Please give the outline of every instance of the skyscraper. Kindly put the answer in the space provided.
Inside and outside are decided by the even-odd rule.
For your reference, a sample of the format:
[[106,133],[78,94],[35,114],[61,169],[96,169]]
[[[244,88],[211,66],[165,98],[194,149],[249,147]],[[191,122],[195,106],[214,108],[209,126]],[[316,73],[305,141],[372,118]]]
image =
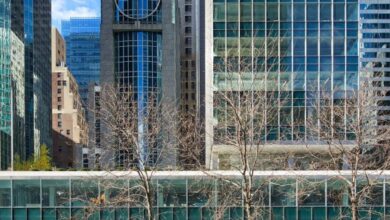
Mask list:
[[[144,109],[144,106],[151,94],[156,94],[161,101],[171,102],[174,106],[179,102],[180,94],[180,53],[179,20],[177,1],[166,1],[162,4],[162,0],[139,0],[135,1],[115,0],[115,1],[102,1],[101,56],[105,58],[101,60],[101,66],[102,82],[107,83],[114,83],[121,89],[131,88],[137,100],[138,109]],[[141,118],[137,122],[141,130],[146,124]],[[146,148],[149,146],[142,146]]]
[[91,84],[99,83],[100,75],[100,18],[70,18],[70,20],[65,20],[61,22],[62,30],[62,34],[66,42],[67,65],[79,84],[80,93],[84,106],[87,106],[88,86]]
[[0,64],[0,145],[1,149],[0,154],[0,164],[2,170],[11,169],[16,154],[22,159],[26,157],[25,138],[25,104],[24,100],[25,78],[24,59],[23,24],[20,19],[23,18],[23,12],[17,10],[22,6],[21,1],[0,1],[0,21],[1,36],[0,39]]
[[25,104],[26,126],[26,156],[30,156],[38,152],[40,145],[44,144],[51,148],[52,144],[51,127],[51,80],[47,80],[51,78],[51,0],[25,0],[23,4],[24,15],[23,20],[24,27],[25,61]]
[[[273,119],[267,118],[267,123],[265,134],[264,140],[266,144],[278,145],[284,149],[289,146],[297,147],[301,141],[307,141],[313,138],[306,126],[306,118],[315,117],[315,109],[332,112],[334,103],[341,103],[347,96],[348,92],[356,90],[358,86],[359,72],[358,33],[359,5],[357,0],[341,1],[293,1],[235,1],[214,0],[205,2],[205,46],[204,57],[206,69],[205,76],[206,134],[206,155],[206,164],[210,167],[218,168],[218,159],[222,159],[221,155],[231,159],[234,155],[230,155],[226,147],[227,143],[217,142],[215,138],[219,135],[229,135],[230,129],[218,130],[218,123],[222,123],[226,112],[222,111],[215,111],[215,104],[218,98],[215,94],[227,88],[232,83],[227,76],[227,68],[215,68],[227,60],[238,63],[245,62],[252,68],[248,70],[247,77],[258,80],[255,84],[260,85],[265,83],[264,91],[276,98],[275,107],[277,116]],[[345,141],[353,137],[344,125],[339,134]],[[330,94],[332,101],[327,103],[321,94]],[[252,58],[259,50],[264,52]],[[340,119],[340,123],[347,123],[345,119]],[[241,92],[240,88],[236,88],[235,92]]]

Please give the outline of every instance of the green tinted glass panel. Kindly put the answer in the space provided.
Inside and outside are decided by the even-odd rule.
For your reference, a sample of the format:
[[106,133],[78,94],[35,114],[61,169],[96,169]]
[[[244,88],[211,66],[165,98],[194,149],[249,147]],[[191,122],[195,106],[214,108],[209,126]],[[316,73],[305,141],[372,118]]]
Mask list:
[[140,219],[138,220],[144,219],[144,209],[142,208],[131,208],[130,211],[130,218],[133,219],[138,219],[136,220]]
[[105,209],[101,210],[101,219],[104,220],[115,220],[115,209]]
[[119,208],[115,209],[115,220],[124,220],[128,219],[129,214],[129,210],[126,208]]
[[7,180],[3,180],[1,181],[0,182],[0,207],[7,207],[11,206],[11,181]]
[[296,198],[296,189],[295,180],[280,180],[278,181],[273,181],[271,187],[271,205],[274,206],[295,206]]
[[98,196],[98,181],[96,180],[73,180],[71,181],[72,189],[72,206],[76,206],[75,207],[79,206],[90,205],[94,204],[95,205],[99,205],[101,201],[102,196]]
[[43,220],[56,220],[56,210],[53,208],[47,208],[49,209],[44,209],[42,210]]
[[160,208],[159,211],[160,211],[159,215],[159,219],[164,220],[173,220],[173,208]]
[[51,207],[56,206],[69,206],[70,203],[69,198],[69,180],[42,180],[42,205]]
[[227,13],[226,11],[227,19],[225,19],[229,22],[230,21],[238,21],[238,15],[239,11],[238,10],[239,8],[237,3],[227,3],[226,5]]
[[203,208],[202,211],[202,220],[210,220],[214,219],[214,217],[215,211],[211,208]]
[[14,206],[40,206],[40,181],[38,180],[14,180],[13,183],[13,200]]
[[243,210],[242,208],[237,208],[233,207],[231,208],[230,209],[230,219],[238,220],[243,219],[244,215]]
[[312,211],[313,213],[313,219],[318,220],[316,219],[321,220],[326,220],[326,208],[322,207],[314,207]]
[[187,214],[186,209],[187,208],[174,208],[173,217],[174,220],[179,220],[186,219]]
[[216,3],[215,5],[214,3],[214,21],[224,21],[225,19],[225,5],[220,3]]
[[188,208],[188,219],[191,220],[197,220],[201,219],[201,215],[202,211],[201,208]]
[[278,220],[283,219],[283,208],[272,208],[272,212],[271,214],[272,220]]
[[30,209],[26,210],[28,211],[28,220],[37,220],[41,219],[41,214],[40,209],[39,209],[33,208],[35,209]]
[[211,180],[195,180],[189,179],[188,182],[188,207],[193,207],[214,206],[216,204],[215,187],[215,181]]
[[384,209],[384,208],[376,207],[377,208],[372,208],[371,211],[371,218],[372,220],[376,220],[389,219],[385,216]]
[[298,219],[301,220],[311,220],[311,208],[299,208],[298,211]]
[[285,207],[284,214],[285,218],[283,219],[288,220],[296,220],[297,218],[297,209],[294,207],[287,207],[286,209]]
[[27,219],[27,209],[25,208],[17,208],[13,209],[13,218],[17,220],[23,220]]
[[100,183],[100,189],[101,199],[106,205],[111,206],[109,205],[116,206],[126,206],[128,205],[129,197],[129,190],[128,181],[126,180],[102,180]]
[[84,209],[80,208],[73,208],[71,212],[71,214],[72,218],[77,219],[82,219],[86,218],[87,214],[87,213],[84,212]]
[[342,208],[336,207],[331,207],[333,208],[328,208],[327,212],[328,218],[328,220],[336,220],[340,219],[341,215],[342,217],[341,212],[342,214],[341,209]]
[[11,219],[11,209],[0,209],[0,219],[9,220]]
[[186,180],[159,180],[158,183],[158,206],[163,207],[181,206],[183,207],[187,206],[186,195]]
[[70,210],[66,208],[62,208],[60,209],[56,209],[57,219],[64,220],[68,220],[70,217]]

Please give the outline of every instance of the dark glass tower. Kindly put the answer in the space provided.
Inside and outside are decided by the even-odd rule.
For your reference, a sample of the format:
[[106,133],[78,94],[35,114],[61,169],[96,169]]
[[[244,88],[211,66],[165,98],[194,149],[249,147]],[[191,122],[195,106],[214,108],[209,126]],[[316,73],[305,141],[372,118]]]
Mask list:
[[[131,88],[135,95],[138,109],[144,109],[151,94],[157,94],[159,101],[164,100],[171,102],[175,105],[179,102],[180,92],[180,53],[179,20],[177,1],[147,0],[138,0],[134,1],[126,0],[102,1],[101,56],[101,66],[102,82],[114,84],[122,89]],[[139,120],[134,123],[138,123],[139,133],[147,132],[146,125],[141,119],[143,113],[139,111]],[[144,141],[141,136],[139,140],[142,151],[149,147]]]
[[71,18],[70,20],[62,21],[61,25],[62,27],[62,34],[66,42],[66,63],[76,79],[79,86],[79,91],[84,105],[88,104],[87,98],[89,85],[99,83],[100,73],[100,18]]
[[24,0],[24,32],[25,54],[25,94],[26,116],[26,155],[29,156],[40,150],[39,149],[40,145],[45,144],[50,148],[52,144],[51,130],[51,45],[51,0]]

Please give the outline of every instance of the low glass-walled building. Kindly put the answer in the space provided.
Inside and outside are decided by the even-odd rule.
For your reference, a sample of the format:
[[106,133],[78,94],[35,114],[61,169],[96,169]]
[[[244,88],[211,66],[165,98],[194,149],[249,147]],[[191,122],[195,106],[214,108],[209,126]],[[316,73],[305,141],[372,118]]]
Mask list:
[[[137,173],[113,172],[4,172],[0,174],[0,220],[14,219],[144,219],[146,211],[143,201],[145,195],[141,189],[142,181],[139,181]],[[349,189],[347,185],[350,172],[341,173],[337,172],[305,171],[300,172],[288,171],[278,172],[259,172],[255,173],[254,189],[252,194],[254,199],[253,209],[260,213],[257,219],[294,220],[316,220],[349,219],[350,211]],[[152,175],[154,213],[157,219],[178,220],[189,219],[193,220],[210,219],[244,219],[242,194],[240,190],[240,174],[235,172],[157,172]],[[379,174],[372,173],[367,176],[362,172],[356,188],[356,192],[362,193],[358,203],[360,219],[389,219],[390,211],[390,181],[390,172]]]

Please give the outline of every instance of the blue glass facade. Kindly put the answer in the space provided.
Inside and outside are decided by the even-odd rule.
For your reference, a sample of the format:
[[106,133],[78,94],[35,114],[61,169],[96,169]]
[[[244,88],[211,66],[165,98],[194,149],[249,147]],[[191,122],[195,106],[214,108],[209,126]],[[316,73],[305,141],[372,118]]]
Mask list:
[[[251,67],[249,71],[258,81],[258,85],[265,82],[266,86],[265,92],[275,94],[271,97],[279,100],[279,106],[275,106],[278,110],[276,120],[268,119],[265,138],[267,142],[310,140],[318,140],[319,137],[313,136],[306,130],[306,118],[316,117],[316,108],[330,113],[335,106],[346,105],[341,101],[347,98],[348,93],[356,90],[358,86],[358,29],[359,9],[357,0],[341,0],[335,1],[321,0],[293,1],[289,0],[277,1],[251,0],[247,1],[229,0],[213,0],[213,9],[214,83],[215,88],[221,92],[228,83],[226,70],[215,67],[227,60],[246,61]],[[340,120],[342,125],[338,131],[342,139],[348,140],[354,137],[346,128],[346,118]],[[226,135],[228,131],[228,126],[220,126],[223,130],[215,130],[214,135]],[[223,117],[218,112],[214,112],[214,118]],[[324,97],[331,97],[332,101],[326,101]],[[256,58],[252,60],[253,54],[258,54]]]
[[92,84],[99,83],[100,79],[100,18],[72,18],[67,21],[62,21],[62,34],[66,42],[66,62],[70,70],[75,77],[79,85],[80,94],[84,105],[87,105],[88,90],[88,86]]
[[[115,79],[116,83],[124,91],[130,88],[133,92],[137,104],[138,114],[138,118],[139,146],[143,149],[140,149],[143,161],[152,160],[147,156],[149,150],[146,141],[146,134],[148,131],[148,125],[145,121],[147,108],[151,108],[147,106],[153,102],[155,98],[160,99],[162,92],[161,71],[162,73],[162,31],[153,31],[141,30],[135,31],[130,31],[118,32],[114,34],[115,54]],[[158,1],[154,0],[147,0],[129,1],[119,0],[115,12],[115,23],[120,24],[127,24],[138,20],[142,23],[161,24],[161,9]]]

